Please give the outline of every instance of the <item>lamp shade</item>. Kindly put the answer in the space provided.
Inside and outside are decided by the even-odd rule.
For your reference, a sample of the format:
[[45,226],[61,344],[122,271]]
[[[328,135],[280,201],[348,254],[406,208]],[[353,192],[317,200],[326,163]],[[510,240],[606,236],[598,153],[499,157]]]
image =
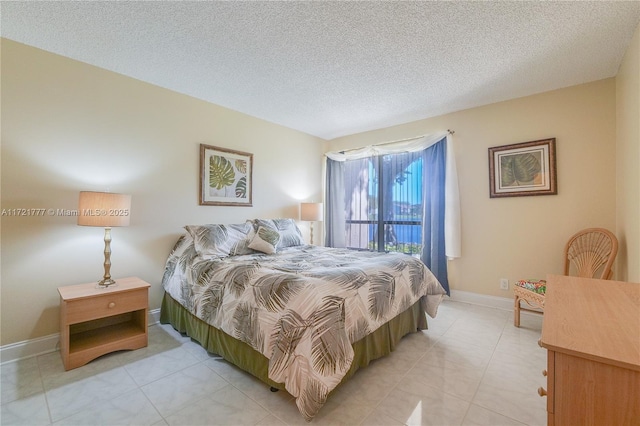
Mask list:
[[300,203],[300,216],[302,221],[323,221],[323,203]]
[[79,196],[78,225],[86,226],[107,227],[111,227],[128,226],[130,222],[131,195],[105,192],[99,192],[81,191]]

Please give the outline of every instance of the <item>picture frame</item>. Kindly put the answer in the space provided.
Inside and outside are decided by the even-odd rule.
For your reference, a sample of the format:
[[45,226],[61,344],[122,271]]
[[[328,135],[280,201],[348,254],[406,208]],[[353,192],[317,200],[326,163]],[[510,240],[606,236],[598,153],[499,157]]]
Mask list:
[[544,195],[557,195],[556,142],[555,138],[538,140],[488,148],[489,160],[489,176],[490,198]]
[[200,179],[199,204],[215,206],[239,206],[252,207],[252,182],[253,154],[204,144],[200,144]]

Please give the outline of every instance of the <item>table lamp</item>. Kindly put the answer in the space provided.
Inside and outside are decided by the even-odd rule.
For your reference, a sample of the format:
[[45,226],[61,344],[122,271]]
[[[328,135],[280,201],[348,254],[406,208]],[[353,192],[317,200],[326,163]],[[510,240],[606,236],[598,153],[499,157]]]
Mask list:
[[81,191],[79,196],[78,225],[87,226],[104,227],[105,231],[104,241],[105,245],[104,254],[105,258],[104,265],[104,276],[102,280],[98,282],[97,287],[104,288],[117,284],[111,277],[110,272],[111,263],[110,259],[111,251],[110,247],[111,237],[111,227],[128,226],[130,221],[130,217],[131,195],[103,192],[99,192]]
[[323,203],[300,203],[300,216],[302,221],[310,221],[310,244],[313,245],[313,222],[323,220]]

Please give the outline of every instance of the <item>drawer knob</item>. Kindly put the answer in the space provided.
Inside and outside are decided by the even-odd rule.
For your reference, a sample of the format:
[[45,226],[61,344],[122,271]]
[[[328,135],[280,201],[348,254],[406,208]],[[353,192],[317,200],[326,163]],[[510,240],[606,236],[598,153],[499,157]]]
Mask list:
[[542,370],[542,375],[546,377],[548,373],[546,369]]
[[543,387],[539,387],[538,389],[538,393],[540,397],[543,397],[547,395],[547,392]]
[[115,302],[111,302],[108,304],[108,308],[111,309],[115,307],[116,305],[116,303]]

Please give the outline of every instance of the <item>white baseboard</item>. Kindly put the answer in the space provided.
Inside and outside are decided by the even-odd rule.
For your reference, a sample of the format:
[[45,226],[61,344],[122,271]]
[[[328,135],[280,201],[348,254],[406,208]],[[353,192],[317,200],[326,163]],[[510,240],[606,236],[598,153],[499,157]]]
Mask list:
[[52,352],[59,350],[59,333],[55,333],[55,334],[1,346],[0,349],[0,363],[3,364]]
[[[514,308],[514,299],[510,298],[486,295],[463,291],[455,290],[451,290],[451,295],[450,299],[457,302],[467,303],[477,305],[500,309],[513,312]],[[541,310],[529,307],[529,308],[535,312],[527,311],[521,311],[521,315],[536,315],[535,311],[541,313],[543,312]]]
[[[54,352],[59,350],[60,333],[56,333],[46,336],[27,340],[2,346],[0,346],[0,364],[2,364]],[[156,309],[148,311],[148,325],[150,326],[159,323],[160,313],[160,309]]]
[[160,309],[158,308],[159,309],[154,309],[149,311],[148,316],[148,324],[149,326],[160,323]]
[[501,309],[504,310],[513,311],[514,301],[513,297],[509,298],[479,294],[465,291],[455,290],[451,290],[451,300],[459,302],[467,303],[484,306]]

